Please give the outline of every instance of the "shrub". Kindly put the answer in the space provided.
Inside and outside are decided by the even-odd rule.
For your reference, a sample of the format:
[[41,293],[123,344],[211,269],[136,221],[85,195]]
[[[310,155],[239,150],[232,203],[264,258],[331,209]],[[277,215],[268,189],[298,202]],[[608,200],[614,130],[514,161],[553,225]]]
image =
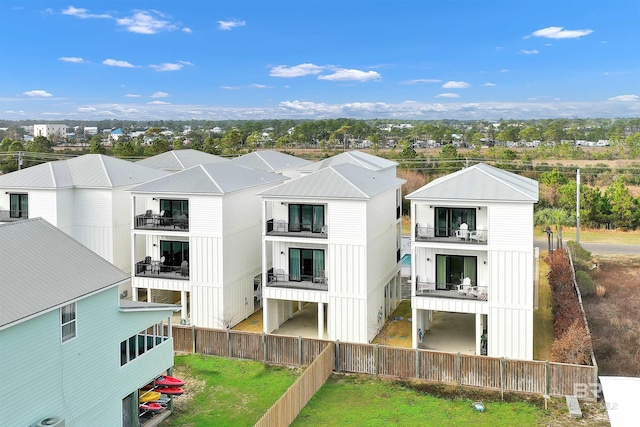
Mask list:
[[596,288],[596,295],[601,298],[605,296],[606,292],[606,290],[605,286],[601,285],[597,285]]
[[576,280],[578,284],[581,294],[585,296],[589,296],[594,294],[596,290],[594,282],[592,278],[587,272],[583,271],[576,271]]
[[574,266],[576,270],[585,271],[589,271],[589,270],[593,264],[591,252],[585,250],[580,244],[573,241],[568,241],[567,246],[571,253],[572,254]]
[[584,365],[589,365],[591,361],[591,356],[592,346],[590,337],[581,318],[575,320],[571,326],[567,330],[560,338],[555,340],[552,349],[552,357],[556,362]]

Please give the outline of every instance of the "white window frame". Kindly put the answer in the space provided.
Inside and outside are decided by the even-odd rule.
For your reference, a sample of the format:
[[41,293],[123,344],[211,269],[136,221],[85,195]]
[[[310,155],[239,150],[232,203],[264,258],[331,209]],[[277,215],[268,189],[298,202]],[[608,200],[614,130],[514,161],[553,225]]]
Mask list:
[[[74,302],[64,306],[60,308],[60,321],[61,341],[63,344],[77,337],[77,306],[76,302]],[[73,329],[73,334],[66,334],[69,336],[65,336],[64,330],[66,326],[70,326],[68,325],[72,325]],[[73,317],[65,322],[64,316],[65,314],[65,309],[69,309],[70,307],[71,309],[70,315]]]

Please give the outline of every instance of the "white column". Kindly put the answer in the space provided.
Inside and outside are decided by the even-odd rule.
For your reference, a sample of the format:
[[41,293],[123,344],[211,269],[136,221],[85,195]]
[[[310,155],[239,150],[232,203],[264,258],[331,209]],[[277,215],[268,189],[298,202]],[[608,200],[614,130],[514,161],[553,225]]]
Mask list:
[[153,302],[152,300],[151,293],[151,289],[153,289],[149,287],[148,289],[147,287],[147,302],[149,303]]
[[186,320],[188,316],[186,315],[188,314],[187,305],[186,291],[181,291],[181,307],[182,305],[181,312],[181,319],[182,319]]
[[298,301],[298,311],[302,310],[303,309],[304,303],[303,301]]
[[418,313],[420,312],[416,309],[412,307],[412,348],[417,348],[418,346],[418,330],[420,326],[419,323],[420,323],[420,319]]
[[269,316],[269,310],[270,306],[269,304],[270,300],[266,298],[262,297],[263,318],[263,332],[265,333],[269,333],[270,331],[268,322]]
[[317,309],[318,319],[318,339],[324,339],[324,303],[319,302],[318,305]]
[[138,301],[138,288],[134,287],[132,287],[132,301]]
[[425,332],[430,329],[430,323],[432,316],[432,310],[427,310],[425,313],[422,323],[423,327],[423,329]]
[[480,355],[481,353],[481,338],[483,330],[482,323],[482,314],[478,313],[476,313],[475,318],[476,316],[475,323],[476,329],[475,333],[476,337],[476,355]]

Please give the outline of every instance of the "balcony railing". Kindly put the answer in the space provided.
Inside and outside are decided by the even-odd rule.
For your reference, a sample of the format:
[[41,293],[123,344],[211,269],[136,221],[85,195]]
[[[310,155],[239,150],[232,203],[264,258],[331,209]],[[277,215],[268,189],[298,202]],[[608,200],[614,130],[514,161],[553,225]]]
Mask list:
[[157,214],[144,214],[140,215],[136,215],[134,219],[134,228],[137,229],[160,230],[182,230],[189,231],[189,222],[188,218],[176,218],[161,216]]
[[488,286],[466,286],[447,283],[440,283],[428,281],[421,281],[418,276],[416,283],[416,296],[428,297],[449,298],[473,300],[484,301],[488,300]]
[[301,289],[315,290],[328,291],[328,283],[327,278],[323,275],[316,276],[304,275],[293,275],[280,272],[278,273],[270,273],[268,276],[268,282],[267,286],[274,287],[294,288]]
[[489,229],[481,228],[471,230],[451,229],[449,230],[421,224],[416,224],[415,237],[416,241],[427,241],[442,242],[457,243],[480,244],[487,244]]
[[158,261],[141,261],[136,263],[135,274],[136,277],[149,277],[182,280],[189,280],[189,268],[187,267],[165,265]]
[[0,222],[8,222],[17,221],[21,220],[28,219],[28,210],[0,210]]
[[266,234],[269,235],[292,236],[300,237],[323,238],[328,238],[328,225],[314,225],[297,223],[295,224],[287,222],[283,220],[277,220],[271,219],[267,221],[266,228]]

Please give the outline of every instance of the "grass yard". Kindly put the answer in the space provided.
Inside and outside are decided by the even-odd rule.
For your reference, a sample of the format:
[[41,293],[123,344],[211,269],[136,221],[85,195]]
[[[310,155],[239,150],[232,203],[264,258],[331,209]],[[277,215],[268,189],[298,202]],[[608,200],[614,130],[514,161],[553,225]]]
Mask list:
[[175,398],[174,413],[160,425],[165,427],[174,426],[253,426],[295,381],[300,374],[297,370],[284,367],[265,365],[259,362],[198,355],[175,356],[174,375],[185,380],[185,394]]
[[552,302],[551,287],[548,281],[547,276],[549,269],[549,265],[543,260],[547,255],[547,251],[540,251],[539,266],[539,274],[538,307],[534,312],[534,338],[533,351],[535,360],[551,360],[551,351],[554,340],[554,323],[552,308]]
[[437,397],[398,383],[364,377],[333,375],[311,400],[292,424],[293,427],[299,427],[311,425],[336,426],[379,426],[400,425],[445,426],[465,425],[498,427],[503,426],[535,426],[548,423],[551,419],[548,412],[531,403],[525,401],[505,402],[482,400],[486,407],[486,412],[479,412],[473,406],[473,397],[459,397],[447,398]]

